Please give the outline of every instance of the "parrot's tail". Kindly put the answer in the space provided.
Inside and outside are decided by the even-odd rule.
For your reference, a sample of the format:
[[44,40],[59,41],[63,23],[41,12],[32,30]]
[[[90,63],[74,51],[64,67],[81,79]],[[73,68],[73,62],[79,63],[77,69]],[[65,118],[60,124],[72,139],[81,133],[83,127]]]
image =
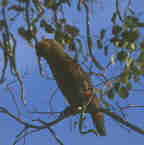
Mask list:
[[106,131],[104,125],[104,114],[101,112],[92,112],[90,113],[94,124],[100,136],[106,136]]

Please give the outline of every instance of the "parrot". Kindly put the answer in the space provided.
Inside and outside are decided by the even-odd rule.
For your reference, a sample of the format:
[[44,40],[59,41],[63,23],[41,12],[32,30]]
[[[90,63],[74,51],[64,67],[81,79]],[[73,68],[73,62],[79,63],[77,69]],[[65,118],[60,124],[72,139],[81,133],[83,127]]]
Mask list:
[[65,52],[64,47],[63,45],[58,42],[54,39],[50,39],[44,38],[39,41],[39,42],[36,47],[39,49],[40,56],[44,58],[49,66],[59,88],[66,99],[71,106],[78,105],[83,105],[83,103],[85,103],[89,102],[87,108],[87,113],[91,114],[92,119],[97,131],[100,136],[106,136],[106,130],[104,124],[104,114],[105,113],[96,111],[97,109],[101,107],[100,101],[97,97],[93,97],[91,101],[89,101],[90,97],[93,95],[92,86],[92,84],[88,76],[88,75],[83,69],[76,61],[72,59],[72,57]]

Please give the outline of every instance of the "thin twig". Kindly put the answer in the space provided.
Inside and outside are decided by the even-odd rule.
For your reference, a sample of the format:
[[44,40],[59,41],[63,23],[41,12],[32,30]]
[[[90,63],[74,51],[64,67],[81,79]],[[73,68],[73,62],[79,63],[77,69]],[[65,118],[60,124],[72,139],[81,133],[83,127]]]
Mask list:
[[12,99],[16,107],[16,109],[18,113],[18,117],[20,118],[21,117],[21,113],[20,109],[16,100],[16,98],[11,88],[7,85],[6,86],[6,87],[11,95],[12,97]]
[[87,39],[89,51],[91,57],[93,62],[94,62],[95,66],[101,70],[105,71],[104,70],[106,69],[102,66],[101,65],[98,61],[99,60],[96,60],[95,56],[93,54],[93,46],[91,37],[90,32],[90,16],[89,12],[90,14],[89,10],[88,5],[85,0],[83,1],[82,2],[86,10],[86,21],[87,29],[86,27],[87,33]]
[[[55,139],[60,145],[64,145],[57,136],[55,132],[54,133],[53,129],[50,129],[52,128],[48,126],[48,129],[51,133]],[[42,124],[47,126],[47,123],[41,120],[39,120],[40,124],[41,122]]]

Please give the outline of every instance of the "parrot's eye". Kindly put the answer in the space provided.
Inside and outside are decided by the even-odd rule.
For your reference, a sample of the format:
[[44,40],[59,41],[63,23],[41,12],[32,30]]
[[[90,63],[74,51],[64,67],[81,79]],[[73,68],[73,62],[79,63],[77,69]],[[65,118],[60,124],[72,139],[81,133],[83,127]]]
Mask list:
[[80,106],[79,105],[77,109],[79,110],[82,110],[82,107]]

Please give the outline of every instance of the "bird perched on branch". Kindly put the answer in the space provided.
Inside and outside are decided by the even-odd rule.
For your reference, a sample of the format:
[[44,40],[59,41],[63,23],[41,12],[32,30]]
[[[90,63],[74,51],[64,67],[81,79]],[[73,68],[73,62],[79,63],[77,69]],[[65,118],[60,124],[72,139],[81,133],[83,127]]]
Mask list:
[[87,111],[91,116],[99,135],[103,136],[107,135],[104,126],[104,114],[105,113],[96,111],[97,109],[101,107],[99,99],[95,96],[94,98],[93,96],[92,85],[90,81],[86,72],[84,72],[80,65],[75,61],[73,61],[71,57],[64,51],[64,47],[59,43],[55,40],[47,39],[43,38],[36,47],[39,49],[40,56],[45,58],[50,67],[51,70],[56,80],[58,86],[67,100],[70,105],[73,106],[87,104]]

